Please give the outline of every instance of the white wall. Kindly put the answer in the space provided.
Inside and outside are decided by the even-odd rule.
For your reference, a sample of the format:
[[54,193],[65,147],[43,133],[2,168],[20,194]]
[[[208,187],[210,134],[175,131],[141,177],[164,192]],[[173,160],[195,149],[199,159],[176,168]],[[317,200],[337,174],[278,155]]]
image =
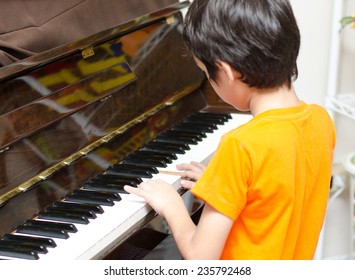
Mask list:
[[332,7],[332,0],[291,0],[296,18],[301,32],[301,47],[298,61],[299,73],[299,77],[295,83],[295,88],[299,97],[306,102],[311,103],[316,103],[323,106],[325,102],[325,96],[327,89],[327,82],[329,55],[330,38]]

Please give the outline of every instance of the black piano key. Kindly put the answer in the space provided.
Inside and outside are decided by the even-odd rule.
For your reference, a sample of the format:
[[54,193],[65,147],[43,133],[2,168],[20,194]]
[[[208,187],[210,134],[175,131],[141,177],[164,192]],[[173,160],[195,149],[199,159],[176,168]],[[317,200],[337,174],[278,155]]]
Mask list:
[[[129,171],[121,170],[118,168],[117,170],[115,167],[111,166],[106,170],[104,175],[111,175],[119,177],[120,176],[123,180],[125,176],[126,177],[130,177],[134,176],[142,178],[152,178],[153,176],[151,172],[145,171],[134,171],[136,170]],[[143,165],[142,167],[144,167]]]
[[[140,160],[130,160],[130,159],[126,157],[120,163],[120,164],[131,165],[136,165],[138,167],[149,168],[153,168],[157,170],[155,173],[155,174],[159,173],[158,168],[159,166],[154,166],[155,162],[143,162]],[[164,162],[163,165],[166,165]],[[164,167],[166,166],[162,166],[160,167]]]
[[12,241],[23,242],[31,244],[36,244],[52,248],[54,248],[57,246],[54,240],[49,238],[44,238],[29,236],[20,235],[12,234],[6,234],[2,237],[4,241],[5,240],[9,240]]
[[12,258],[24,259],[29,260],[38,260],[39,258],[38,253],[32,250],[25,248],[18,248],[14,249],[6,248],[1,248],[0,246],[0,255]]
[[170,131],[177,131],[186,135],[195,135],[195,137],[204,138],[208,137],[207,136],[205,132],[197,131],[196,128],[187,127],[175,126],[171,128]]
[[142,146],[141,150],[158,149],[161,151],[173,153],[178,154],[183,154],[186,152],[184,151],[189,149],[187,145],[183,147],[178,145],[174,145],[170,143],[161,143],[149,142]]
[[[198,133],[197,134],[192,131],[188,131],[176,130],[171,129],[161,133],[159,136],[161,136],[166,137],[164,136],[172,137],[183,140],[190,141],[187,139],[192,139],[192,141],[194,141],[201,142],[204,137]],[[188,143],[187,141],[186,143]]]
[[223,123],[224,123],[230,119],[231,119],[231,115],[227,113],[206,112],[205,112],[197,112],[187,117],[187,119],[204,120],[210,120],[218,122],[223,121]]
[[[106,186],[108,188],[109,192],[114,192],[114,189],[120,190],[122,187],[122,186],[129,185],[133,187],[139,187],[137,186],[141,183],[136,183],[138,182],[130,180],[122,181],[117,181],[107,178],[103,178],[101,179],[93,179],[83,184],[83,190],[92,188],[90,187],[94,185],[95,185],[99,187],[104,187]],[[98,189],[98,191],[106,192],[102,189],[103,190]],[[118,193],[120,192],[118,191],[117,191]]]
[[195,127],[195,126],[199,128],[206,129],[203,131],[208,132],[213,132],[213,130],[218,129],[217,124],[210,120],[199,120],[189,119],[185,119],[182,123],[182,125],[192,126]]
[[155,150],[157,151],[151,150],[145,150],[143,146],[143,149],[139,150],[132,154],[134,156],[136,156],[140,158],[147,158],[165,162],[166,163],[172,163],[173,161],[173,153],[169,153],[165,152],[166,153],[161,153],[161,151],[157,149]]
[[190,135],[183,132],[177,131],[169,130],[162,133],[158,136],[159,138],[174,139],[183,142],[187,144],[193,145],[197,145],[202,139],[202,137],[193,135],[192,132]]
[[[174,159],[175,161],[177,158],[177,157],[175,153],[167,151],[161,151],[160,148],[156,147],[152,147],[146,148],[148,147],[144,146],[139,150],[136,152],[139,153],[141,155],[154,158],[159,158],[166,159],[167,164],[168,163],[172,163]],[[170,143],[174,143],[171,141],[160,141],[156,139],[155,139],[151,142],[154,143],[162,143],[163,146]],[[176,143],[179,144],[181,143]]]
[[168,164],[164,158],[154,157],[147,157],[142,154],[144,153],[135,152],[126,156],[126,159],[137,160],[148,163],[151,163],[155,165],[156,166],[161,166],[159,167],[165,166]]
[[175,153],[171,151],[162,151],[162,149],[166,149],[162,146],[157,145],[157,147],[150,145],[144,145],[140,150],[135,153],[136,154],[137,154],[136,158],[147,159],[152,159],[155,161],[162,162],[167,165],[173,162],[173,160],[177,159],[177,157]]
[[139,185],[142,181],[142,179],[137,176],[133,177],[126,176],[122,176],[110,174],[100,174],[90,180],[92,182],[103,182],[122,183],[124,184],[131,183]]
[[16,232],[26,234],[30,234],[40,236],[56,238],[64,239],[68,239],[69,235],[67,231],[63,230],[59,230],[50,228],[46,228],[37,226],[25,225],[20,225],[16,228]]
[[[124,190],[124,186],[127,184],[116,185],[112,185],[103,183],[99,183],[89,182],[87,183],[85,183],[83,188],[87,190],[97,191],[101,191],[117,193],[128,193]],[[132,185],[130,185],[134,187],[136,186]]]
[[61,213],[49,211],[42,211],[38,213],[38,218],[43,219],[56,221],[73,223],[84,224],[88,224],[89,222],[88,218],[82,215],[65,213]]
[[30,219],[25,221],[24,225],[38,226],[41,227],[49,228],[57,230],[65,230],[65,231],[74,233],[77,232],[77,229],[75,225],[74,224],[66,223],[61,223],[46,221]]
[[[232,115],[228,113],[227,114],[223,113],[214,113],[216,115],[218,115],[222,117],[222,118],[226,118],[226,120],[228,120],[232,119]],[[214,115],[213,114],[213,113],[210,114]]]
[[208,112],[197,112],[193,115],[197,116],[208,117],[212,118],[223,119],[225,121],[227,121],[232,118],[231,114],[227,113]]
[[110,168],[112,168],[116,170],[129,171],[145,171],[153,174],[157,174],[158,173],[158,169],[155,167],[146,166],[131,164],[127,164],[119,163],[111,166]]
[[7,248],[12,249],[23,248],[28,249],[35,252],[42,254],[44,254],[48,252],[47,248],[45,246],[36,244],[32,244],[21,242],[5,240],[0,240],[0,248]]
[[121,161],[124,163],[141,165],[142,166],[161,167],[166,167],[167,165],[166,163],[158,160],[155,160],[143,158],[130,156],[128,156]]
[[[162,154],[156,153],[154,149],[150,150],[149,149],[145,150],[139,150],[136,152],[130,155],[130,157],[139,158],[146,160],[152,160],[165,163],[166,164],[172,163],[174,161],[168,155],[164,155]],[[152,176],[152,173],[148,172],[149,175]],[[137,172],[137,174],[140,174],[140,172]],[[128,171],[126,172],[130,172],[132,171]]]
[[72,194],[74,194],[81,195],[91,197],[91,196],[96,197],[110,199],[114,201],[120,201],[121,199],[120,195],[117,193],[110,193],[99,191],[90,191],[81,189],[77,189],[72,192]]
[[[151,154],[158,153],[162,153],[167,155],[161,156],[161,160],[158,159],[158,156],[153,157],[151,158],[156,158],[156,160],[162,161],[167,164],[171,163],[177,158],[176,154],[184,154],[186,150],[182,149],[176,150],[176,148],[174,147],[169,147],[164,145],[168,143],[166,142],[162,142],[154,141],[141,147],[139,151],[140,157],[143,158],[150,157]],[[173,157],[170,157],[169,154],[173,155]],[[163,145],[158,145],[161,143]]]
[[88,210],[84,210],[68,209],[64,209],[59,207],[49,206],[47,207],[46,207],[45,211],[48,211],[62,213],[76,214],[84,216],[90,219],[94,219],[96,218],[96,214],[92,211]]
[[112,206],[114,205],[114,201],[111,199],[106,198],[96,197],[91,196],[91,197],[85,195],[73,194],[68,194],[64,199],[64,201],[71,202],[84,203],[98,205],[108,206]]
[[[153,140],[147,143],[146,145],[150,145],[151,144],[155,146],[169,147],[174,148],[180,149],[184,151],[186,150],[190,150],[191,149],[189,145],[185,143],[181,143],[167,142],[162,142],[154,141],[154,138]],[[168,152],[164,151],[164,150],[160,152],[166,153]]]
[[[97,191],[102,191],[110,193],[126,193],[123,189],[125,185],[129,185],[129,183],[126,184],[122,183],[111,184],[106,182],[88,182],[84,184],[83,188],[84,190]],[[130,186],[137,187],[137,185],[135,184],[133,184]]]
[[97,214],[101,214],[105,212],[104,211],[103,208],[99,205],[95,205],[76,203],[69,203],[61,201],[56,201],[58,202],[54,202],[52,205],[59,208],[68,209],[86,210],[91,211]]
[[186,120],[186,121],[190,122],[206,122],[211,123],[215,125],[223,125],[226,121],[226,120],[222,118],[213,117],[207,116],[209,115],[203,116],[206,114],[197,114],[199,115],[195,115],[189,116]]
[[[198,141],[194,139],[188,138],[186,138],[186,137],[182,139],[181,138],[177,138],[170,136],[164,135],[160,135],[153,139],[153,142],[164,143],[168,143],[185,144],[194,145],[198,144]],[[176,156],[175,154],[175,158],[177,158]]]
[[200,124],[189,122],[184,122],[177,124],[172,128],[176,130],[177,130],[180,128],[184,130],[184,129],[197,131],[200,132],[209,133],[213,132],[214,129],[207,124]]
[[[100,178],[95,178],[91,180],[90,181],[83,184],[83,189],[89,184],[100,185],[104,186],[105,185],[112,188],[118,187],[126,185],[131,185],[135,187],[137,187],[140,183],[141,182],[137,183],[137,182],[132,180],[116,181],[112,179],[107,178],[103,178],[99,179]],[[102,189],[101,192],[104,192]],[[111,190],[110,193],[112,192]]]

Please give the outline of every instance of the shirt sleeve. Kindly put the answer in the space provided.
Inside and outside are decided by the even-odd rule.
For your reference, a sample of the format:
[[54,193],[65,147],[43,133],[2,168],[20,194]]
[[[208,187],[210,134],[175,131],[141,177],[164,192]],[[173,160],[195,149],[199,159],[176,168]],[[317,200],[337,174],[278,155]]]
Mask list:
[[207,167],[204,173],[195,184],[191,191],[194,195],[223,214],[234,220],[236,220],[241,210],[245,206],[247,199],[248,186],[250,181],[251,167],[249,155],[242,144],[233,135],[233,133],[228,133],[222,137],[221,141],[217,150]]

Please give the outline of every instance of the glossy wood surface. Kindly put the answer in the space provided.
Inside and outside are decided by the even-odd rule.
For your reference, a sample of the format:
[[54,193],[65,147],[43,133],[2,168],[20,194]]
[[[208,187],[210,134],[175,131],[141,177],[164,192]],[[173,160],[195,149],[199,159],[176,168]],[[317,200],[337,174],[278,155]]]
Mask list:
[[35,185],[29,190],[8,200],[0,209],[0,235],[5,234],[49,204],[59,199],[71,190],[80,187],[82,183],[99,172],[103,172],[110,164],[120,161],[123,157],[184,116],[205,106],[205,101],[198,91],[172,104],[164,105],[166,100],[182,91],[190,91],[203,81],[204,77],[186,51],[180,32],[181,17],[177,13],[172,20],[162,16],[160,20],[149,21],[139,29],[135,28],[107,41],[96,44],[93,49],[95,54],[85,59],[78,53],[57,60],[49,58],[47,63],[30,71],[18,72],[14,78],[4,79],[0,86],[0,196],[12,191],[20,185],[116,130],[153,107],[162,104],[167,107],[153,116],[149,116],[126,133],[105,144],[71,164],[59,170],[52,176]]
[[[74,155],[111,134],[156,107],[160,109],[153,115],[149,113],[144,119],[140,119],[126,131],[87,153],[68,165],[64,165],[54,173],[35,184],[28,190],[7,200],[0,207],[0,236],[10,232],[18,225],[30,218],[50,204],[59,200],[70,191],[79,187],[97,174],[103,172],[111,165],[119,162],[126,156],[163,131],[169,128],[192,113],[202,110],[229,112],[233,110],[217,97],[187,51],[181,36],[181,15],[174,9],[168,9],[113,29],[61,48],[31,59],[10,69],[0,70],[0,197],[5,195]],[[94,55],[84,59],[77,46],[93,46]],[[185,96],[171,102],[178,95]]]

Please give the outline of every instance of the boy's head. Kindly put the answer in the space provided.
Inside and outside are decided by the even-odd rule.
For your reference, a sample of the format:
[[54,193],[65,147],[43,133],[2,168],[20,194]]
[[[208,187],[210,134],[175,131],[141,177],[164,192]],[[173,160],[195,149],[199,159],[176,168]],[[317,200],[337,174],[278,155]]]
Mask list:
[[241,74],[241,80],[251,87],[261,88],[274,88],[286,84],[290,87],[293,78],[297,78],[297,66],[296,62],[300,45],[300,34],[289,0],[193,0],[185,18],[184,31],[184,37],[189,48],[192,52],[205,66],[211,79],[215,81],[218,69],[216,62],[224,61]]

